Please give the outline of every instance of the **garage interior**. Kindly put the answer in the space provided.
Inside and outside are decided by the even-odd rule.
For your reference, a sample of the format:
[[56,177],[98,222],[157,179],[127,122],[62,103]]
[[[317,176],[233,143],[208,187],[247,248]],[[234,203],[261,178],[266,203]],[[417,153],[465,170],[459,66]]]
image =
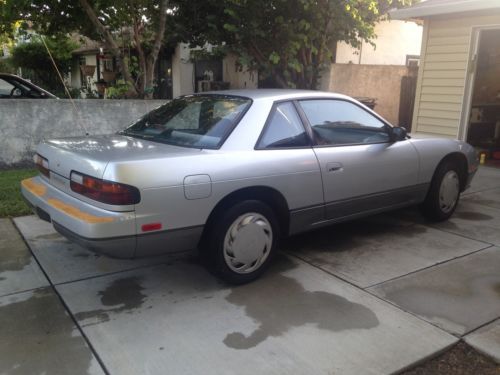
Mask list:
[[478,149],[485,164],[500,167],[500,29],[481,30],[478,50],[476,72],[473,90],[470,121],[468,126],[467,141]]

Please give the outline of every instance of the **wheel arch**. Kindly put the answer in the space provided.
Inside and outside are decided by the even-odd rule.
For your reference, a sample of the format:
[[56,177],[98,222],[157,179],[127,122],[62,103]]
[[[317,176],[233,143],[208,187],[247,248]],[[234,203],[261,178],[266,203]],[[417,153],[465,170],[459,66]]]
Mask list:
[[466,186],[468,171],[468,164],[467,159],[465,155],[459,152],[452,152],[443,157],[437,166],[434,172],[433,176],[433,180],[437,171],[441,165],[447,162],[450,162],[458,166],[459,171],[460,185],[460,190],[461,192],[465,190]]
[[205,240],[213,225],[215,218],[225,210],[238,202],[249,200],[256,200],[261,201],[269,206],[275,214],[279,224],[281,234],[287,235],[288,231],[290,214],[289,216],[289,207],[285,197],[277,189],[267,186],[254,186],[238,189],[228,194],[220,200],[212,210],[208,217],[200,242]]

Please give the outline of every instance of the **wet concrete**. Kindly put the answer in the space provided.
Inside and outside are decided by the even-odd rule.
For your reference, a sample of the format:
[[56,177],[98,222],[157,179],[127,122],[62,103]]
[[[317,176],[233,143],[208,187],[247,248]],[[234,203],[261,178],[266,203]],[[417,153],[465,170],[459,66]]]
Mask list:
[[[335,332],[345,330],[373,328],[379,324],[377,317],[372,311],[363,305],[351,302],[347,299],[337,295],[321,291],[307,291],[295,279],[278,274],[274,274],[250,285],[234,288],[226,299],[230,303],[244,307],[246,315],[259,324],[258,328],[247,336],[241,332],[232,332],[225,337],[224,342],[227,346],[236,349],[248,349],[256,346],[271,336],[276,337],[280,336],[294,327],[298,327],[307,324],[314,324],[319,328]],[[259,293],[264,287],[267,289],[265,294]]]
[[16,224],[19,228],[41,265],[47,273],[52,283],[56,284],[78,280],[131,269],[143,266],[157,264],[172,261],[172,256],[163,256],[132,260],[114,259],[104,256],[96,254],[69,241],[55,231],[51,224],[40,220],[34,216],[27,216],[14,219]]
[[465,335],[465,340],[468,344],[472,346],[477,350],[482,353],[489,356],[499,363],[500,363],[500,319],[499,319],[489,324],[466,336]]
[[343,224],[291,238],[282,247],[303,259],[327,271],[364,288],[379,283],[476,251],[489,246],[488,244],[472,240],[417,224],[407,225],[388,224],[385,220],[377,221],[378,215],[368,220],[362,220]]
[[0,321],[1,327],[0,354],[0,374],[62,374],[104,374],[88,347],[62,306],[57,297],[48,287],[37,290],[0,298]]
[[32,289],[48,285],[48,282],[33,258],[29,250],[14,226],[9,219],[0,219],[0,296],[22,291],[26,291]]
[[[287,257],[281,257],[263,278],[251,284],[232,288],[221,283],[197,264],[182,262],[169,266],[159,265],[61,285],[57,288],[112,374],[166,373],[213,374],[273,374],[308,373],[377,374],[394,372],[455,342],[455,338],[390,305],[311,266]],[[408,342],[412,342],[412,350],[400,351]],[[107,316],[101,320],[103,311]]]
[[85,321],[90,320],[90,323],[82,323],[82,325],[97,324],[110,320],[110,315],[124,312],[131,313],[142,305],[146,296],[142,292],[143,288],[140,284],[140,277],[127,277],[125,278],[115,280],[103,290],[97,293],[100,298],[103,308],[95,310],[80,312],[75,314],[75,318],[80,321]]
[[494,247],[448,263],[370,288],[372,292],[393,303],[454,334],[462,335],[500,316],[500,248]]
[[464,199],[460,203],[452,217],[447,221],[435,224],[431,227],[441,230],[460,235],[472,239],[495,245],[500,246],[500,209],[479,205]]

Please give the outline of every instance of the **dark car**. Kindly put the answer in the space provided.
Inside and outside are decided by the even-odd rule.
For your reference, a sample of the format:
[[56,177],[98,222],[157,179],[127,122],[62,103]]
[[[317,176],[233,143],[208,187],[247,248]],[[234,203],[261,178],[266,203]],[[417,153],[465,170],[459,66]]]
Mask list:
[[18,99],[22,98],[33,99],[57,99],[56,96],[41,88],[22,78],[15,75],[10,74],[0,73],[0,99]]

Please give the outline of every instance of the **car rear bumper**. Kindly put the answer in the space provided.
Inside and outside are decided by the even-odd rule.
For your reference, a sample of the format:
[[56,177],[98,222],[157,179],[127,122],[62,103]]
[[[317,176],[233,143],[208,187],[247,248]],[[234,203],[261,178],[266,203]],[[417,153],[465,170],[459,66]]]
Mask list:
[[[48,183],[44,178],[38,176],[21,181],[21,190],[24,197],[33,208],[35,213],[42,219],[52,222],[55,228],[63,234],[70,233],[75,235],[67,237],[72,241],[77,237],[89,239],[89,241],[96,242],[94,246],[89,246],[81,241],[75,241],[93,250],[122,258],[130,258],[135,255],[136,245],[135,212],[115,212],[102,209],[79,200],[57,189]],[[121,241],[108,241],[119,237]]]
[[56,230],[71,241],[79,244],[95,252],[118,258],[129,258],[180,252],[196,249],[200,237],[203,231],[203,226],[136,235],[135,212],[116,212],[104,210],[77,199],[53,187],[41,177],[38,176],[21,181],[21,188],[24,198],[32,207],[34,211],[41,219],[51,222]]

